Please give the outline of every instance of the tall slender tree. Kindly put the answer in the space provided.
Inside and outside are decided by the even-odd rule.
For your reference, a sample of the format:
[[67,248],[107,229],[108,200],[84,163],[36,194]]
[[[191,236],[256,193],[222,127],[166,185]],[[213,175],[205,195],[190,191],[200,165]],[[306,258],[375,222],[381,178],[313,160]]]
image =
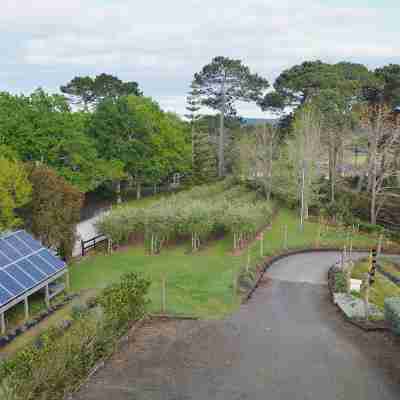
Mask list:
[[220,115],[220,125],[218,145],[218,173],[221,178],[225,173],[224,144],[224,128],[225,116],[236,113],[235,106],[235,102],[240,101],[250,102],[253,101],[257,102],[262,96],[264,92],[269,86],[268,81],[257,74],[251,73],[250,68],[242,64],[242,60],[236,60],[220,56],[214,58],[211,63],[204,66],[202,70],[194,75],[194,82],[198,85],[202,99],[202,104],[213,109],[218,111]]

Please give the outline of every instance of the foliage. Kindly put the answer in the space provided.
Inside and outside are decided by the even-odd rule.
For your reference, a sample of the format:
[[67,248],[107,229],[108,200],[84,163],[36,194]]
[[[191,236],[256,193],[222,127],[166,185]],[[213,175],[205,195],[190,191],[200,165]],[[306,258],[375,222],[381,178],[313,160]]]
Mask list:
[[[199,240],[205,241],[212,235],[222,231],[236,233],[245,233],[253,236],[258,230],[269,222],[272,214],[270,204],[263,202],[256,202],[256,194],[236,187],[220,192],[221,184],[207,186],[198,187],[186,192],[166,198],[147,208],[141,209],[134,207],[120,207],[102,219],[98,224],[99,230],[110,237],[116,243],[126,243],[132,235],[144,236],[153,241],[164,243],[171,239],[186,238],[192,235],[196,235],[196,243],[192,245],[194,250],[198,248]],[[161,250],[159,245],[156,250]],[[153,253],[153,247],[149,248]]]
[[346,293],[347,291],[347,287],[346,276],[344,272],[340,271],[339,271],[335,273],[335,283],[334,292],[337,293]]
[[7,146],[9,150],[13,151],[21,161],[36,161],[44,163],[55,169],[71,183],[77,186],[83,191],[93,190],[103,182],[111,178],[119,166],[102,159],[96,150],[95,142],[86,133],[90,117],[88,114],[80,112],[72,112],[63,96],[46,94],[43,90],[38,89],[29,96],[0,93],[0,142]]
[[396,297],[392,298],[389,298],[385,299],[384,309],[385,311],[385,318],[386,320],[391,322],[393,332],[398,335],[400,336],[400,297]]
[[67,95],[70,101],[75,104],[83,105],[86,110],[89,106],[94,105],[107,98],[115,98],[121,96],[131,95],[138,96],[142,95],[138,83],[133,81],[129,82],[124,82],[112,75],[103,73],[93,78],[88,76],[82,77],[77,76],[65,85],[60,87],[61,92]]
[[224,148],[225,144],[224,131],[224,120],[226,116],[236,115],[235,102],[240,101],[250,102],[251,101],[258,101],[269,85],[268,81],[257,74],[251,73],[250,69],[243,64],[241,60],[230,59],[225,57],[215,57],[211,62],[202,68],[202,70],[194,75],[194,82],[198,88],[198,95],[201,99],[201,104],[220,112],[220,129],[218,147],[218,158],[219,162],[218,171],[220,177],[225,176],[225,169]]
[[75,188],[66,182],[65,179],[57,175],[53,170],[46,166],[43,165],[39,166],[31,166],[31,170],[29,174],[29,179],[32,184],[33,189],[31,206],[32,232],[44,242],[47,246],[59,249],[60,254],[67,258],[71,257],[73,248],[75,241],[75,227],[80,219],[80,211],[83,200],[82,194]]
[[15,214],[15,209],[25,205],[30,199],[32,188],[28,180],[26,172],[20,162],[6,159],[0,155],[0,232],[2,231],[11,229],[17,226],[21,221]]
[[90,131],[97,144],[97,149],[102,156],[109,161],[118,160],[123,163],[123,168],[128,178],[139,186],[144,183],[157,184],[175,172],[185,172],[189,166],[188,128],[175,114],[164,113],[157,104],[150,98],[135,96],[125,96],[117,98],[108,98],[100,103],[93,115]]
[[117,340],[121,333],[129,324],[143,316],[147,302],[145,298],[150,282],[135,273],[123,276],[121,281],[104,290],[98,297],[96,301],[102,308],[96,308],[91,311],[79,312],[74,314],[76,318],[67,330],[63,327],[53,327],[40,336],[37,340],[0,365],[0,380],[2,384],[0,394],[16,400],[21,399],[27,400],[39,398],[45,400],[61,398],[79,384],[82,380],[95,365],[98,360],[111,353]]

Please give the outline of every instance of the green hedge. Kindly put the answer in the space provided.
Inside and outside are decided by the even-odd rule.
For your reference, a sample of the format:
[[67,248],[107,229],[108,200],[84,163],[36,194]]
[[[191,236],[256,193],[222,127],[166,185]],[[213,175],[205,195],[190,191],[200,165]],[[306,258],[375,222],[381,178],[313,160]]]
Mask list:
[[147,301],[146,296],[150,284],[147,280],[135,273],[130,273],[123,276],[121,281],[103,290],[101,294],[89,305],[93,308],[84,307],[78,312],[74,311],[74,319],[70,328],[63,325],[49,330],[38,338],[35,342],[28,346],[11,358],[1,363],[0,368],[0,398],[16,400],[22,399],[26,400],[37,399],[46,400],[63,398],[66,394],[79,384],[100,359],[113,352],[117,340],[123,334],[130,323],[141,318],[144,314]]
[[392,330],[395,334],[400,336],[400,297],[395,297],[397,298],[389,298],[385,299],[384,307],[385,313],[385,319],[391,323]]

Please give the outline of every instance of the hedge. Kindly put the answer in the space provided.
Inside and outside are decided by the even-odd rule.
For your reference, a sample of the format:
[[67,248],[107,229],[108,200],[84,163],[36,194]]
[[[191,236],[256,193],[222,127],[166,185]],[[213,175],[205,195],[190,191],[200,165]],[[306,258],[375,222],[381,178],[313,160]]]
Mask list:
[[150,284],[147,280],[135,273],[130,273],[123,276],[120,282],[112,285],[102,291],[100,295],[89,305],[93,308],[83,307],[78,310],[74,310],[72,323],[64,324],[49,330],[40,336],[36,341],[17,353],[13,357],[2,362],[0,366],[0,398],[16,400],[30,400],[37,399],[46,400],[63,398],[66,394],[80,384],[82,380],[96,364],[99,360],[112,353],[119,338],[126,330],[130,323],[141,318],[144,314],[147,301],[146,296]]
[[385,299],[384,307],[385,315],[385,319],[391,323],[391,326],[392,330],[395,334],[400,336],[400,297],[395,297],[397,298],[389,298]]

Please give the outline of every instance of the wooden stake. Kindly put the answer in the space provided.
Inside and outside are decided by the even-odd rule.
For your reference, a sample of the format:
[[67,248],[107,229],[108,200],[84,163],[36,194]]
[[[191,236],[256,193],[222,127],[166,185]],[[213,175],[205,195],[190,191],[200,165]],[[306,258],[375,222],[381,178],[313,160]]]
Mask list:
[[166,278],[164,275],[162,278],[162,313],[165,313],[166,311]]
[[287,249],[288,247],[288,227],[289,226],[285,225],[284,230],[284,249]]
[[261,259],[264,255],[264,234],[262,231],[260,241],[260,253]]

